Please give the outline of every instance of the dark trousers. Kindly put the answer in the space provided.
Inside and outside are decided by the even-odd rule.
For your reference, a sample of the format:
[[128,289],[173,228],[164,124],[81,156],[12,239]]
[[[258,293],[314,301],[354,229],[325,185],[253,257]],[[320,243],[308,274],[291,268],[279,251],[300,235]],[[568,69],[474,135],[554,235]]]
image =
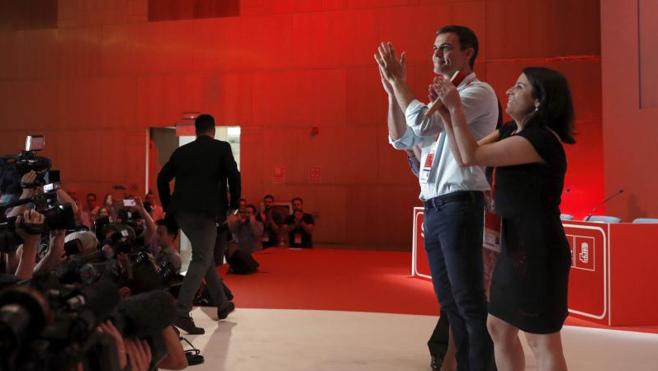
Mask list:
[[213,259],[213,255],[215,247],[217,231],[215,218],[207,215],[183,212],[179,212],[175,216],[177,223],[185,234],[190,239],[192,250],[192,258],[178,295],[178,302],[181,316],[186,316],[191,309],[194,297],[201,284],[202,279],[205,278],[209,294],[213,303],[219,307],[225,304],[227,300],[223,285],[222,279],[216,269]]
[[425,203],[424,235],[426,249],[435,291],[442,308],[447,314],[455,342],[458,370],[488,370],[493,359],[493,346],[486,328],[486,300],[483,285],[483,272],[482,249],[484,204],[482,192],[468,192],[462,191],[434,198]]

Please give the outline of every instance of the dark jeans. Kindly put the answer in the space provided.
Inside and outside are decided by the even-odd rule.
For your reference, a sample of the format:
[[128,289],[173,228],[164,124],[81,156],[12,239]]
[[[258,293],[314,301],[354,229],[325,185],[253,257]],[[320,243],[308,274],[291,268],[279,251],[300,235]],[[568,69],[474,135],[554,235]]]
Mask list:
[[177,222],[182,230],[190,240],[192,248],[192,258],[178,295],[179,315],[183,316],[187,316],[192,307],[193,300],[196,293],[200,286],[202,279],[205,278],[209,294],[213,303],[220,307],[224,305],[227,301],[222,280],[217,270],[213,260],[213,255],[215,246],[217,231],[215,218],[201,214],[183,212],[179,212],[175,216]]
[[425,202],[424,239],[435,291],[442,309],[447,313],[455,342],[458,370],[488,370],[493,360],[493,346],[486,328],[486,319],[487,315],[485,294],[483,286],[483,271],[482,250],[484,203],[482,193],[461,191],[434,198]]

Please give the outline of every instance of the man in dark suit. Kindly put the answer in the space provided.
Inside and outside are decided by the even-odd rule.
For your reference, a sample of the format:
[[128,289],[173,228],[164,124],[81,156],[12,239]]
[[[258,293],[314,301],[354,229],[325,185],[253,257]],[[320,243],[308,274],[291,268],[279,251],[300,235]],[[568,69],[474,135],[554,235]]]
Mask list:
[[[196,140],[175,150],[158,175],[158,189],[162,205],[169,217],[173,216],[185,234],[190,240],[192,247],[192,259],[178,296],[178,300],[180,311],[176,326],[192,334],[203,334],[204,330],[196,326],[189,315],[195,294],[205,276],[210,297],[217,304],[219,320],[224,319],[235,309],[234,304],[227,299],[223,289],[223,284],[214,264],[213,255],[217,231],[216,225],[225,221],[227,211],[238,209],[241,189],[240,174],[228,143],[214,139],[215,131],[214,117],[203,113],[195,119]],[[175,178],[174,195],[170,194],[169,182]],[[230,192],[230,204],[226,192]]]

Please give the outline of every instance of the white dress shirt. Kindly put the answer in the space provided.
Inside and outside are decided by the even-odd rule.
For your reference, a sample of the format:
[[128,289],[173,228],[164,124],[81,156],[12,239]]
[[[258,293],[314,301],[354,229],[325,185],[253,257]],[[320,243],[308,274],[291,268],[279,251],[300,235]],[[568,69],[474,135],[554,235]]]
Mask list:
[[[423,117],[428,106],[414,99],[406,109],[405,114],[407,127],[403,136],[396,140],[388,139],[394,148],[402,150],[412,148],[415,144],[420,144],[422,149],[420,162],[421,170],[426,163],[427,157],[432,151],[436,151],[426,181],[420,180],[420,200],[425,201],[435,197],[459,191],[486,191],[490,189],[485,176],[483,168],[478,166],[460,167],[450,150],[450,146],[443,128],[443,122],[438,113],[434,113],[430,118]],[[475,74],[471,72],[457,87],[464,109],[466,120],[476,140],[481,139],[495,130],[498,117],[498,103],[494,90],[487,83],[477,80]]]

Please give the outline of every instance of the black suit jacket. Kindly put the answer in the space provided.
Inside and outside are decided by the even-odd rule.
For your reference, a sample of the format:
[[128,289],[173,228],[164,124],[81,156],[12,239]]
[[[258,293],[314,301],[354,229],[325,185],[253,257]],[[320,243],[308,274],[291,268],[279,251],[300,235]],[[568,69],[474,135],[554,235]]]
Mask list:
[[[164,210],[173,214],[180,211],[206,214],[210,216],[217,216],[224,217],[228,207],[232,209],[238,209],[241,192],[240,174],[228,143],[214,139],[208,136],[202,135],[192,142],[176,149],[160,172],[157,180],[160,199]],[[175,185],[173,195],[170,194],[169,182],[175,178]],[[227,191],[230,192],[230,204],[228,198]]]

